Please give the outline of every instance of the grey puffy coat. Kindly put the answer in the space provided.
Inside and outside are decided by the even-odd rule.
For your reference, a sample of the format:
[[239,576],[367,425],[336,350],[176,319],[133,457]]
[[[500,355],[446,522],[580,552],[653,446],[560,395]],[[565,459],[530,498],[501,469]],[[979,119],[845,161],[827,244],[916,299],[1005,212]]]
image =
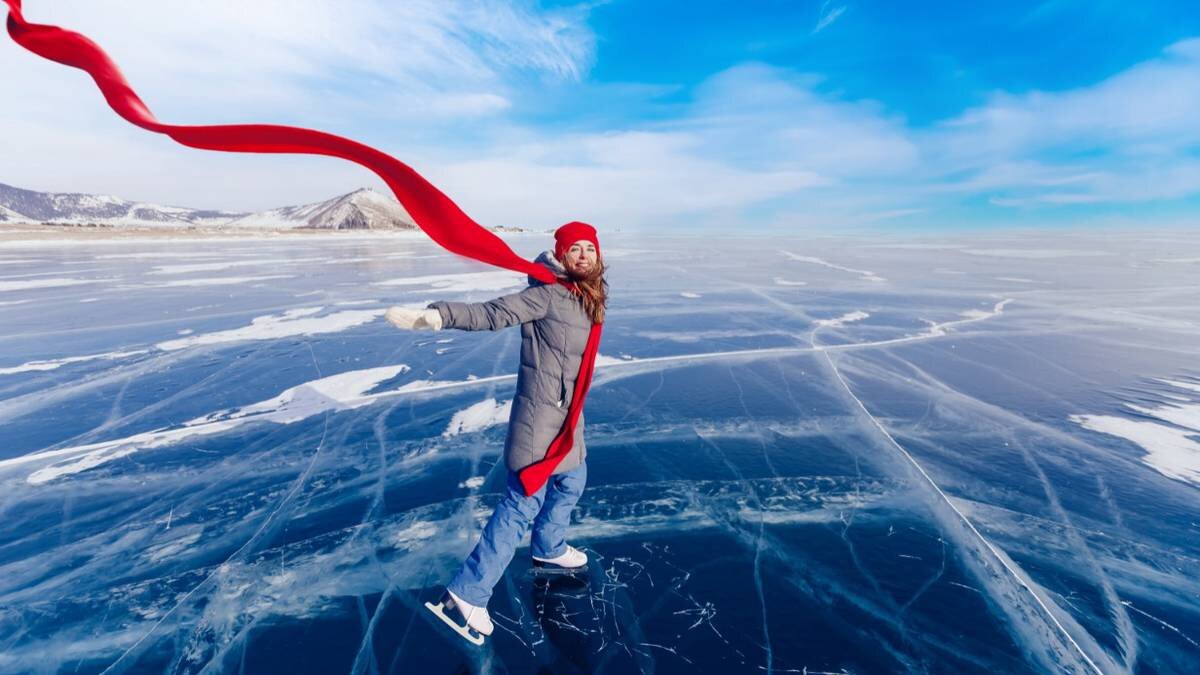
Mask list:
[[[543,458],[550,444],[561,428],[568,411],[592,323],[577,298],[561,284],[545,284],[529,276],[529,287],[522,291],[482,303],[436,302],[428,306],[439,311],[445,328],[468,330],[498,330],[520,323],[522,336],[520,363],[505,447],[505,461],[510,470],[517,471]],[[557,465],[554,473],[562,473],[576,468],[586,457],[582,411],[575,429],[572,451]],[[565,270],[549,250],[535,260],[565,278]]]

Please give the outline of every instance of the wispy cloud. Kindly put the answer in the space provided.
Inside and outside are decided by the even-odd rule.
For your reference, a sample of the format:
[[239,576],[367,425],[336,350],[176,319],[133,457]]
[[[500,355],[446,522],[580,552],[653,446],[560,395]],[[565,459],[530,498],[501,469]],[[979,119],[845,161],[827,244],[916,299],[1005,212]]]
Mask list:
[[[585,15],[576,10],[542,11],[526,5],[490,0],[413,0],[397,4],[380,0],[303,1],[261,0],[252,3],[188,0],[166,3],[127,0],[101,3],[68,0],[29,6],[30,18],[73,27],[98,40],[114,57],[144,97],[165,107],[229,108],[228,100],[238,101],[237,112],[274,111],[296,102],[332,104],[331,89],[368,80],[378,89],[403,88],[412,99],[489,95],[502,97],[510,78],[521,71],[579,80],[590,66],[594,38],[583,22]],[[5,57],[7,67],[18,65]]]
[[437,182],[453,194],[468,195],[463,204],[491,222],[526,224],[547,227],[576,217],[610,226],[655,228],[685,223],[728,224],[742,219],[740,209],[765,201],[797,193],[828,182],[815,172],[799,168],[748,168],[706,155],[702,136],[682,131],[642,132],[638,131],[564,136],[542,142],[496,147],[488,158],[454,163],[434,170]]
[[840,5],[834,6],[833,0],[825,0],[822,4],[820,9],[818,21],[812,31],[812,34],[816,34],[834,23],[847,9],[848,5]]
[[1139,201],[1182,197],[1200,192],[1200,161],[1194,153],[1200,132],[1200,38],[1172,44],[1158,56],[1090,86],[1055,92],[1030,92],[1016,95],[1000,92],[993,94],[986,105],[971,109],[926,134],[923,143],[934,165],[962,177],[944,182],[946,186],[968,192],[996,193],[990,201],[996,205],[1065,204]]

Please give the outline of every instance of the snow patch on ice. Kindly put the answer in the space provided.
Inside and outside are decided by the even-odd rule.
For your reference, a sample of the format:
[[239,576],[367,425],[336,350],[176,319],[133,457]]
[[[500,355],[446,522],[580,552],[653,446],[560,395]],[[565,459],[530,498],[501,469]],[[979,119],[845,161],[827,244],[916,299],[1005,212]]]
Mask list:
[[1161,379],[1160,377],[1159,381],[1170,385],[1177,388],[1191,391],[1200,392],[1200,384],[1192,383],[1169,379]]
[[1133,404],[1126,404],[1126,407],[1137,412],[1147,415],[1196,432],[1200,432],[1200,404],[1179,405],[1175,404],[1169,404],[1159,407],[1151,408]]
[[66,278],[52,278],[48,279],[37,279],[14,281],[0,281],[0,292],[7,292],[14,291],[64,287],[95,283],[101,280],[88,279]]
[[[1166,396],[1176,402],[1153,407],[1129,403],[1124,404],[1125,408],[1150,419],[1133,419],[1110,415],[1072,415],[1070,420],[1090,430],[1126,439],[1140,446],[1149,453],[1141,460],[1166,476],[1200,485],[1200,403],[1174,395]],[[1200,393],[1200,385],[1167,378],[1156,378],[1161,382],[1181,390]]]
[[0,375],[6,375],[26,372],[54,370],[68,364],[102,359],[109,360],[121,359],[146,353],[150,350],[119,351],[54,359],[34,361],[12,367],[0,368]]
[[851,322],[859,321],[864,319],[869,318],[869,314],[865,312],[856,310],[845,314],[839,317],[832,319],[820,319],[815,321],[816,327],[839,327]]
[[156,345],[160,350],[171,351],[202,345],[208,345],[242,341],[264,340],[305,335],[313,335],[337,332],[373,321],[385,313],[385,309],[363,310],[346,310],[322,316],[312,316],[322,311],[323,307],[290,309],[281,315],[265,315],[254,318],[249,326],[222,331],[200,334],[178,339],[161,342]]
[[292,275],[270,275],[266,276],[200,278],[175,280],[154,285],[161,288],[172,287],[198,287],[224,285],[233,285],[278,279],[294,278]]
[[619,358],[597,353],[595,364],[598,367],[628,362],[636,360],[635,358],[626,354],[622,354]]
[[423,521],[416,521],[394,532],[388,541],[394,548],[404,551],[411,551],[420,548],[428,541],[438,536],[440,530],[437,523]]
[[73,459],[36,470],[27,477],[26,482],[32,485],[41,485],[65,476],[76,474],[102,465],[147,449],[168,446],[191,436],[216,434],[237,425],[233,422],[222,422],[196,427],[185,427],[141,433],[114,441],[97,443],[38,453],[0,462],[0,468],[16,464],[20,464],[62,456],[71,456]]
[[175,538],[162,544],[160,544],[150,547],[145,552],[146,557],[152,562],[159,562],[165,559],[175,556],[184,551],[200,540],[202,532],[198,531]]
[[472,489],[477,489],[483,485],[486,479],[486,476],[474,476],[459,483],[460,488]]
[[472,433],[501,424],[507,423],[511,412],[512,404],[512,399],[499,403],[492,397],[454,413],[442,437],[450,437],[465,433]]
[[693,292],[681,292],[679,296],[690,299],[697,299],[702,297],[701,295]]
[[789,280],[779,277],[775,277],[773,280],[776,285],[785,286],[804,286],[808,283],[804,281],[799,281]]
[[1196,432],[1171,427],[1154,422],[1135,420],[1121,417],[1101,415],[1071,415],[1070,420],[1090,430],[1126,439],[1142,447],[1148,454],[1141,458],[1144,463],[1166,476],[1195,484],[1200,484],[1200,443],[1196,440],[1200,435]]
[[[373,402],[376,397],[366,394],[380,383],[410,370],[410,366],[399,364],[345,372],[311,381],[290,388],[273,398],[239,409],[216,414],[217,419],[236,419],[252,417],[283,424],[288,424],[325,411],[354,409]],[[194,420],[188,424],[208,421],[215,416]]]

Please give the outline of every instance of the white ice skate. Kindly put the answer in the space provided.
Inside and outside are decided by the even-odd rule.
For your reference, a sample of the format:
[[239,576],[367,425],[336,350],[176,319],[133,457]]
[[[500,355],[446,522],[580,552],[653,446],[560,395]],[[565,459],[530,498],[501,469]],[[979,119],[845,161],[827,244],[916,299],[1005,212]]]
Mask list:
[[533,571],[537,573],[558,574],[575,574],[586,572],[588,559],[586,553],[567,544],[565,552],[554,558],[546,559],[533,556]]
[[465,639],[478,646],[483,646],[484,638],[492,633],[494,629],[494,625],[490,618],[486,607],[476,607],[466,602],[451,592],[447,590],[437,604],[426,602],[424,606],[437,616]]

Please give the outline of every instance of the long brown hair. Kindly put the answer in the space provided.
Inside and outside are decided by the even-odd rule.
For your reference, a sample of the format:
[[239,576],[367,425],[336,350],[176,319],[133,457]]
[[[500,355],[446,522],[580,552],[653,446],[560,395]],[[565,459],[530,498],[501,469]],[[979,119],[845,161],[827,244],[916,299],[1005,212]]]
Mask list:
[[578,291],[576,296],[593,323],[602,324],[605,318],[605,312],[608,296],[608,284],[604,276],[607,270],[603,260],[598,258],[596,267],[585,276],[568,273],[568,277],[573,281]]

